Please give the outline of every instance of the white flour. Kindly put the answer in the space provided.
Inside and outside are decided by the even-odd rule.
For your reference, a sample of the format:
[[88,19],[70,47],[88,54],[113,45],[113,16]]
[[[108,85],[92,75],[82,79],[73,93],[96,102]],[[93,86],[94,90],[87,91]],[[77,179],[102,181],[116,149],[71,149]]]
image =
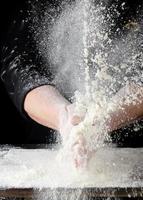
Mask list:
[[[142,65],[142,57],[143,59],[142,49],[140,46],[141,40],[138,36],[137,30],[135,31],[129,31],[127,35],[119,39],[116,38],[112,39],[108,36],[111,34],[111,29],[115,23],[114,18],[117,13],[116,5],[111,6],[111,8],[107,10],[106,6],[101,3],[95,6],[94,1],[85,0],[83,1],[77,1],[75,6],[71,11],[69,8],[68,12],[71,16],[68,26],[72,21],[72,25],[68,30],[68,27],[61,29],[57,29],[60,31],[66,30],[69,34],[71,38],[67,39],[65,44],[66,48],[71,46],[75,51],[74,46],[76,43],[75,35],[82,37],[81,44],[77,43],[80,47],[81,55],[77,52],[79,65],[84,69],[84,73],[83,86],[82,91],[79,87],[75,93],[76,113],[86,113],[83,121],[78,126],[74,127],[69,134],[69,138],[64,145],[63,154],[68,153],[69,149],[76,140],[78,135],[83,135],[85,139],[89,150],[96,150],[104,146],[104,140],[110,140],[108,133],[106,122],[112,112],[118,111],[122,108],[120,104],[120,97],[114,102],[112,98],[121,88],[127,85],[134,80],[136,82],[141,82],[143,76],[142,71],[138,69],[138,65]],[[76,72],[76,68],[72,68],[74,59],[73,57],[74,53],[73,50],[71,56],[62,55],[66,62],[67,71],[72,73],[71,69]],[[134,95],[128,94],[125,104],[129,104],[137,99],[137,94],[132,94]],[[78,24],[82,30],[78,35],[77,31],[73,30]],[[59,23],[67,19],[67,15],[66,14],[59,18]],[[61,44],[57,42],[56,44],[60,46]],[[52,49],[52,53],[57,52]],[[119,32],[118,27],[115,31]],[[67,64],[71,61],[72,65]],[[122,8],[124,11],[124,3]],[[68,42],[72,40],[72,44]]]
[[38,188],[71,187],[131,187],[143,187],[143,149],[123,149],[117,148],[108,147],[100,149],[93,157],[89,164],[87,170],[81,171],[77,171],[68,164],[68,160],[62,167],[57,161],[57,151],[46,150],[26,150],[20,149],[0,150],[0,164],[1,168],[0,173],[0,188],[27,188],[31,187]]
[[[40,52],[45,59],[47,66],[51,66],[56,75],[53,82],[57,86],[59,90],[67,95],[70,91],[75,92],[75,100],[77,113],[86,112],[84,120],[77,126],[72,129],[69,137],[61,153],[65,154],[68,153],[68,149],[74,142],[78,134],[83,134],[86,139],[89,150],[98,150],[90,161],[88,168],[83,171],[78,171],[73,168],[67,156],[63,163],[59,163],[57,159],[57,155],[59,156],[56,151],[40,150],[31,150],[13,149],[0,152],[0,187],[14,187],[23,188],[36,187],[40,188],[47,187],[143,187],[142,175],[143,175],[143,149],[116,149],[107,147],[103,148],[105,140],[108,140],[107,128],[105,122],[110,112],[117,110],[111,98],[123,87],[131,81],[138,83],[142,81],[143,75],[139,68],[142,67],[142,63],[143,55],[141,49],[142,36],[139,34],[140,27],[133,31],[129,31],[123,36],[115,37],[111,38],[111,29],[115,24],[114,17],[120,16],[114,4],[109,10],[102,3],[97,6],[92,4],[94,1],[87,0],[81,1],[77,1],[70,6],[66,6],[62,13],[56,19],[52,18],[51,25],[48,20],[51,18],[50,12],[45,14],[40,25],[38,20],[38,29],[35,38]],[[127,104],[131,102],[135,97],[129,97]],[[121,30],[117,27],[114,33],[119,33]],[[122,9],[124,9],[124,4],[122,4]],[[95,123],[95,128],[92,124]]]

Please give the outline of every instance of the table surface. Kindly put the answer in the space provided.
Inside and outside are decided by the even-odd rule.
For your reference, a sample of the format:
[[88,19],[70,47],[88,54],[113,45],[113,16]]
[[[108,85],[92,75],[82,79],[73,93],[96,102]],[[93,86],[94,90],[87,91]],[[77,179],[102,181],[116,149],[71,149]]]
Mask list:
[[[16,187],[18,186],[12,187],[5,187],[5,189],[2,185],[2,182],[0,182],[0,197],[8,197],[27,198],[31,198],[35,195],[36,196],[40,194],[44,193],[47,195],[56,195],[62,199],[62,195],[71,195],[75,194],[80,191],[81,192],[80,197],[83,198],[84,196],[93,197],[143,197],[143,170],[142,166],[143,162],[143,148],[133,149],[128,149],[124,148],[126,149],[115,149],[115,150],[111,158],[112,162],[114,161],[114,157],[118,156],[122,153],[122,158],[126,158],[130,155],[131,155],[132,163],[134,163],[134,165],[130,166],[134,168],[134,172],[136,175],[137,171],[135,170],[140,170],[139,177],[142,184],[137,187],[115,187],[117,186],[111,187],[112,186],[106,187],[96,187],[98,186],[92,187],[86,187],[81,189],[79,188],[68,188],[60,187],[53,189],[47,187],[40,190],[33,187]],[[37,153],[41,154],[47,150],[41,150],[43,149],[37,151],[35,150],[24,150],[14,149],[12,150],[8,148],[1,148],[0,151],[0,162],[2,162],[3,166],[1,164],[1,169],[5,168],[5,163],[10,162],[11,166],[17,164],[17,160],[19,161],[20,156],[19,157],[19,153],[20,151],[20,155],[26,155],[28,157],[30,151],[33,156],[33,159],[36,158]],[[22,162],[27,164],[26,158],[22,157]],[[128,167],[128,161],[126,161],[126,163],[122,166]],[[110,152],[111,154],[111,150],[107,150],[109,155]],[[104,157],[104,151],[101,155]],[[14,164],[11,159],[14,159]],[[140,162],[139,166],[136,164]],[[42,158],[46,160],[46,157]]]
[[39,196],[39,194],[46,194],[46,197],[48,194],[51,198],[51,195],[55,195],[60,199],[63,195],[69,197],[74,194],[76,195],[80,190],[80,197],[82,200],[85,196],[89,198],[96,197],[143,197],[143,188],[85,188],[79,189],[75,188],[66,188],[68,189],[63,188],[59,188],[55,189],[47,188],[41,190],[37,189],[29,188],[22,188],[24,189],[18,188],[12,188],[10,189],[0,189],[0,197],[9,197],[14,198],[12,197],[21,198],[32,198],[35,196]]

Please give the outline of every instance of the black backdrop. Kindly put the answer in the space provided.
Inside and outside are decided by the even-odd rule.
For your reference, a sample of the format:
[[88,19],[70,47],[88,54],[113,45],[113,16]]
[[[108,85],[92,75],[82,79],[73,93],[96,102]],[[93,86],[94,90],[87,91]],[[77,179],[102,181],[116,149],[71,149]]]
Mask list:
[[[54,134],[53,130],[51,130],[47,128],[42,126],[31,120],[27,120],[22,117],[13,104],[7,93],[7,92],[1,80],[0,81],[0,106],[1,104],[0,111],[0,128],[1,126],[0,135],[0,144],[9,144],[21,146],[21,144],[39,144],[55,142],[57,134]],[[14,20],[16,20],[18,15],[20,11],[21,10],[25,9],[26,4],[27,0],[1,0],[0,3],[0,54],[0,58],[1,60],[1,55],[2,49],[4,45],[8,39],[10,28]],[[0,62],[0,67],[1,69],[2,65]]]
[[[0,138],[0,143],[22,143],[24,138],[22,138],[24,134],[28,133],[26,129],[27,129],[27,125],[24,123],[28,124],[22,118],[16,109],[8,96],[3,84],[1,80],[0,82],[0,103],[1,107],[0,112],[1,120],[0,125],[1,123]],[[1,0],[0,3],[0,45],[1,49],[7,38],[7,34],[12,22],[16,17],[18,10],[22,8],[23,6],[24,1],[20,0],[21,1],[11,0],[13,1],[7,0]],[[18,136],[21,135],[21,137]]]
[[[33,121],[29,120],[26,120],[22,117],[13,104],[7,93],[5,88],[4,85],[0,79],[0,117],[0,144],[12,144],[16,145],[27,144],[48,143],[55,142],[56,138],[54,133],[53,135],[53,131],[38,124]],[[16,20],[18,15],[20,11],[21,10],[25,9],[25,7],[27,0],[1,0],[0,3],[0,61],[1,59],[1,55],[2,49],[4,45],[8,39],[10,28],[14,20]],[[1,69],[2,65],[0,62],[0,67]]]

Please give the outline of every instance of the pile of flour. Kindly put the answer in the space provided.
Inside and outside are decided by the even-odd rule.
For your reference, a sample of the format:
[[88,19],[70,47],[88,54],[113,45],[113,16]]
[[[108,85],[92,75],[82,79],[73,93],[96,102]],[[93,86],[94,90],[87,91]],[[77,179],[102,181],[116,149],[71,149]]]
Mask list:
[[70,165],[69,165],[68,161],[62,165],[57,160],[58,151],[45,149],[28,150],[11,148],[6,150],[1,148],[0,152],[0,164],[1,168],[0,173],[0,188],[53,188],[61,187],[68,188],[97,187],[143,187],[143,149],[130,149],[126,148],[126,149],[110,147],[105,147],[97,151],[90,162],[87,169],[83,171],[78,171]]

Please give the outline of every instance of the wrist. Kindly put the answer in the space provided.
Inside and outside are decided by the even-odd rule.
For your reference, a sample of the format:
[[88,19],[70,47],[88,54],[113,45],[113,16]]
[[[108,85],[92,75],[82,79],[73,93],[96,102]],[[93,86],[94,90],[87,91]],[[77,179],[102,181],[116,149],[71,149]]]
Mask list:
[[26,97],[25,100],[24,104],[24,108],[27,113],[32,119],[41,124],[45,126],[56,130],[59,131],[59,128],[60,118],[62,111],[64,114],[65,110],[65,106],[69,105],[70,103],[54,88],[50,86],[42,86],[37,88],[36,88],[29,92]]

